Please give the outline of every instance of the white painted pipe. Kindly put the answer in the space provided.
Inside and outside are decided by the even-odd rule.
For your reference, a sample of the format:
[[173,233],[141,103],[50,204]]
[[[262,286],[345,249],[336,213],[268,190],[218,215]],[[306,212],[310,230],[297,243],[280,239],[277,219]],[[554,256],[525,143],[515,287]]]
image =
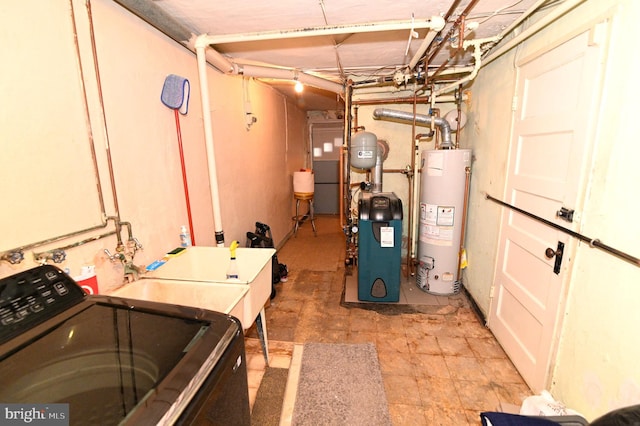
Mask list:
[[194,43],[196,52],[205,51],[207,61],[220,71],[226,74],[235,75],[241,74],[249,77],[262,78],[268,78],[292,80],[297,80],[304,84],[341,94],[344,90],[343,86],[335,82],[292,69],[243,64],[238,64],[233,62],[209,46],[208,41],[211,37],[205,34],[197,37]]
[[410,253],[411,259],[417,259],[417,253],[419,221],[420,203],[419,197],[420,191],[419,185],[420,185],[422,165],[421,162],[421,154],[419,148],[419,139],[414,139],[414,154],[415,158],[413,174],[412,189],[413,193],[412,198],[414,200],[413,205],[413,209],[410,213],[412,215],[412,229],[410,230],[412,238],[411,237],[412,244],[410,248]]
[[413,70],[426,51],[433,40],[439,31],[443,29],[445,25],[445,19],[439,16],[433,16],[431,19],[432,26],[429,27],[430,31],[425,37],[418,50],[411,60],[408,66],[409,70]]
[[245,65],[239,64],[237,73],[245,76],[259,78],[269,78],[289,80],[297,80],[304,84],[316,87],[336,93],[343,93],[344,89],[343,85],[328,80],[291,69],[251,65]]
[[207,66],[205,47],[201,46],[196,48],[197,61],[198,67],[201,96],[203,123],[205,138],[205,142],[207,153],[207,159],[213,215],[216,244],[220,247],[224,247],[224,236],[221,213],[215,154],[212,128],[211,113],[208,87]]
[[463,49],[467,49],[470,45],[474,47],[473,55],[474,61],[474,67],[471,73],[457,81],[437,90],[432,93],[432,97],[435,98],[443,93],[447,93],[456,89],[463,84],[474,79],[477,75],[481,67],[482,61],[482,45],[488,43],[494,43],[500,40],[501,36],[495,36],[489,38],[469,40],[463,41]]
[[202,35],[202,41],[208,45],[215,45],[228,43],[285,39],[307,37],[373,32],[421,29],[435,29],[442,24],[442,18],[438,16],[434,16],[429,20],[411,20],[389,21],[357,24],[343,25],[336,25],[284,30],[276,30],[250,33],[219,35]]

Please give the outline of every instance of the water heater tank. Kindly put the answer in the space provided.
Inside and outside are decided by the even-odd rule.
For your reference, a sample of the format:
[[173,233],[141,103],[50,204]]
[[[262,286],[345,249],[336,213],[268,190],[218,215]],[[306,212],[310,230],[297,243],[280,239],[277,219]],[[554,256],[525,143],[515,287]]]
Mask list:
[[376,160],[378,140],[377,136],[371,132],[359,131],[352,136],[351,143],[351,165],[356,168],[363,169],[372,169],[376,164]]
[[420,196],[420,216],[419,225],[417,287],[427,292],[439,295],[448,295],[458,293],[460,286],[458,274],[460,243],[463,221],[463,212],[467,169],[471,163],[471,150],[462,149],[458,150],[426,150],[422,152],[422,162]]

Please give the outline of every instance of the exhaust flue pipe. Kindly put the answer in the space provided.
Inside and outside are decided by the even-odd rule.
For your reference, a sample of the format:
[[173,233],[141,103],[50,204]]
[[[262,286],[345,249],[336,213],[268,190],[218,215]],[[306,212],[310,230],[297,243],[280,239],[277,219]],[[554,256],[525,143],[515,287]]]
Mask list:
[[432,122],[440,129],[443,140],[441,146],[442,149],[454,149],[454,145],[452,142],[450,124],[443,118],[420,114],[414,114],[410,112],[400,111],[383,108],[374,109],[373,116],[374,119],[381,119],[400,122],[409,124],[413,124],[414,120],[417,125],[430,126]]

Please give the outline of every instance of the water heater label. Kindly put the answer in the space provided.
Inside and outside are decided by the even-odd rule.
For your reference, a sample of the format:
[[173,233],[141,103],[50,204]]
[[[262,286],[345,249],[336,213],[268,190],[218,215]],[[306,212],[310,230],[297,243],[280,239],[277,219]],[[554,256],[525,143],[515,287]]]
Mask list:
[[421,203],[420,206],[421,222],[432,225],[436,225],[437,221],[438,211],[438,206],[431,204]]
[[357,151],[357,158],[362,159],[370,159],[374,158],[374,152],[371,150],[361,150]]
[[438,206],[437,215],[437,225],[442,226],[453,226],[454,224],[455,207],[451,206]]
[[443,246],[451,246],[453,243],[453,227],[446,227],[430,225],[421,224],[420,229],[419,237],[420,241],[430,244],[434,245]]

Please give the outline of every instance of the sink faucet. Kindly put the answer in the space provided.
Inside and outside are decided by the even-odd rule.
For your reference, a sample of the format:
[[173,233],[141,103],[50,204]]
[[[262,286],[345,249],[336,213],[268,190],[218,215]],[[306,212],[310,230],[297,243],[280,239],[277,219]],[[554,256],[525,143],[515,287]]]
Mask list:
[[123,282],[126,284],[135,281],[139,278],[139,275],[145,273],[146,271],[145,267],[141,266],[138,266],[133,263],[133,255],[129,255],[121,251],[117,252],[112,255],[108,249],[104,249],[105,253],[112,262],[121,262],[124,267],[124,275]]
[[124,266],[124,283],[130,283],[134,281],[138,280],[139,276],[145,272],[145,268],[140,266],[134,265],[133,262],[123,262]]

